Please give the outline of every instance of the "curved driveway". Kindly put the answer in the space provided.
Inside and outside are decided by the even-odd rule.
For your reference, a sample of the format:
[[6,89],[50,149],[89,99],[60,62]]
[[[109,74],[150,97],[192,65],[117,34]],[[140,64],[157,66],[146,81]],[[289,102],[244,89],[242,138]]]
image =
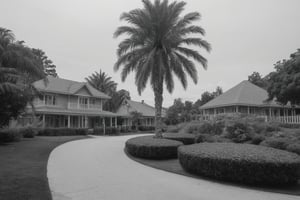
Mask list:
[[117,137],[100,137],[70,142],[57,147],[51,154],[48,163],[48,174],[49,184],[54,200],[155,200],[243,200],[294,200],[299,199],[299,196],[295,196],[272,193],[241,188],[183,176],[155,169],[138,163],[128,158],[123,152],[125,140],[136,136],[119,136]]

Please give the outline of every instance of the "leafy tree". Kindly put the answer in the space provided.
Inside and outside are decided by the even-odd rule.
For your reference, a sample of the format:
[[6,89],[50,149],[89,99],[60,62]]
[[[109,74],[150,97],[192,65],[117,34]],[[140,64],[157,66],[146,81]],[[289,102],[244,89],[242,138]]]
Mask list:
[[56,66],[57,65],[54,65],[52,61],[48,58],[46,54],[43,50],[39,49],[32,48],[32,51],[36,57],[43,67],[44,69],[44,71],[46,75],[50,75],[54,77],[57,77]]
[[[200,14],[196,12],[189,13],[183,16],[181,14],[185,7],[186,3],[181,1],[179,2],[175,1],[170,3],[166,0],[161,1],[157,0],[153,3],[149,0],[143,0],[143,8],[139,9],[135,9],[128,12],[123,13],[120,18],[130,24],[129,26],[120,26],[114,34],[115,38],[126,33],[127,38],[120,43],[117,52],[118,60],[113,68],[117,71],[123,65],[121,76],[123,82],[131,71],[135,71],[135,82],[140,95],[145,88],[149,79],[154,92],[156,128],[156,137],[162,138],[162,120],[161,116],[163,97],[163,84],[165,84],[168,91],[172,93],[174,86],[173,73],[177,76],[186,90],[187,87],[187,78],[186,74],[190,76],[195,84],[198,79],[196,67],[192,60],[199,62],[205,69],[207,66],[207,60],[195,50],[187,47],[193,45],[206,50],[210,51],[211,48],[209,43],[199,37],[196,37],[195,34],[205,35],[204,29],[199,26],[191,24],[195,21],[200,19]],[[194,37],[187,37],[192,33]]]
[[259,72],[254,72],[249,76],[248,77],[248,81],[258,86],[259,87],[266,89],[268,85],[266,78],[263,78],[260,74]]
[[115,112],[116,112],[121,105],[125,100],[129,100],[131,99],[129,91],[123,89],[121,90],[120,90],[114,93],[111,99],[110,98],[111,106],[111,110]]
[[114,96],[113,95],[116,91],[117,83],[112,80],[112,77],[109,77],[108,74],[107,74],[101,70],[99,71],[101,72],[94,72],[92,75],[85,78],[86,81],[95,88],[104,93],[110,96]]
[[[25,107],[32,97],[30,94],[31,88],[31,82],[28,80],[39,79],[46,77],[42,67],[29,47],[25,46],[23,41],[16,41],[14,35],[12,31],[4,28],[0,28],[0,93],[1,97],[0,108],[2,115],[3,113],[2,119],[7,119],[12,117],[16,117]],[[7,120],[3,121],[7,124]]]
[[280,102],[286,105],[289,101],[292,105],[299,104],[300,104],[300,49],[298,49],[298,51],[290,55],[290,59],[281,61],[279,61],[274,65],[276,71],[269,74],[269,85],[267,89],[267,90],[269,94],[269,99],[271,99],[275,98]]
[[142,113],[135,111],[131,112],[130,114],[132,121],[132,123],[136,130],[137,132],[138,130],[138,128],[140,124],[140,120],[142,116]]
[[169,124],[176,124],[180,122],[181,120],[181,116],[184,109],[184,104],[180,98],[176,99],[175,98],[173,105],[168,108],[166,114],[166,123]]

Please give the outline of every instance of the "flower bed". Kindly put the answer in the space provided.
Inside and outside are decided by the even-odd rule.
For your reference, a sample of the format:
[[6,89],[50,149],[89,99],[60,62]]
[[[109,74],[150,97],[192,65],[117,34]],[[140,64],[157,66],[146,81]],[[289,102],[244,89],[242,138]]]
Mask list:
[[280,150],[267,147],[247,144],[221,143],[200,143],[202,144],[197,144],[179,147],[178,154],[179,161],[183,168],[188,172],[221,180],[231,181],[250,184],[282,185],[291,184],[296,184],[300,176],[300,157],[296,154]]
[[153,159],[167,159],[176,158],[177,156],[177,150],[180,145],[182,145],[182,143],[178,141],[171,140],[158,138],[154,138],[153,136],[144,136],[140,137],[137,137],[127,140],[125,145],[127,152],[133,156],[142,158]]

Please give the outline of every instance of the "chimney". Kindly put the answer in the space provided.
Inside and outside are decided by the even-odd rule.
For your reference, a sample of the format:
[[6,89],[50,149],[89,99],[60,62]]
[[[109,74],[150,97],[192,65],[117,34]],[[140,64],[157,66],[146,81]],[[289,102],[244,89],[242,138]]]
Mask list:
[[144,100],[142,100],[141,103],[144,104]]

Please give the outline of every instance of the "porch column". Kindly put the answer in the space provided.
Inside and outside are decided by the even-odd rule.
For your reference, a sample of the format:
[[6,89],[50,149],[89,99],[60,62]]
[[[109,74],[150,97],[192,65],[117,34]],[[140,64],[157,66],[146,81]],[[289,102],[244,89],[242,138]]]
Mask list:
[[102,119],[103,131],[104,136],[105,134],[105,117],[103,117]]
[[70,116],[69,114],[68,116],[68,128],[70,128],[71,127]]
[[248,105],[248,116],[250,113],[250,107]]
[[112,127],[112,117],[110,117],[110,127]]
[[84,124],[85,128],[88,128],[88,118],[89,117],[85,116],[85,126]]
[[42,117],[43,124],[43,128],[45,128],[46,124],[45,123],[45,114],[43,114]]
[[117,117],[115,117],[115,128],[117,128]]

